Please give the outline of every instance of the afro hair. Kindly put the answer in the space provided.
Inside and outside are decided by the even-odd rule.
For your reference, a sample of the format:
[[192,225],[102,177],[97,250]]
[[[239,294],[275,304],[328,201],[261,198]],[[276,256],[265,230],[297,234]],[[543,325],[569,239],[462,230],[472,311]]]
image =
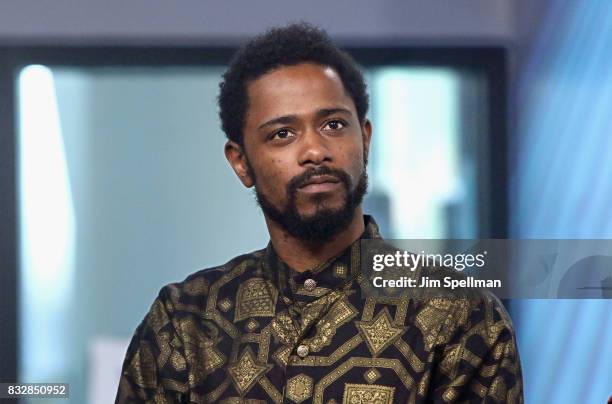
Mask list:
[[247,89],[248,83],[281,66],[290,66],[308,62],[330,67],[334,69],[340,77],[345,89],[354,102],[359,120],[363,122],[368,109],[369,103],[366,85],[362,74],[353,58],[335,45],[325,31],[303,22],[273,28],[252,39],[240,48],[233,57],[219,85],[220,91],[218,98],[219,112],[222,128],[228,139],[242,145],[246,113],[249,105]]

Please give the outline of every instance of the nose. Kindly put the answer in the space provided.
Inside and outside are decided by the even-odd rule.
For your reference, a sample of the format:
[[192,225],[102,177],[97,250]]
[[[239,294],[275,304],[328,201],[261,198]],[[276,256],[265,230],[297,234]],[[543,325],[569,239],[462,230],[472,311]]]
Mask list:
[[302,137],[299,159],[299,165],[320,165],[325,162],[328,162],[332,160],[332,156],[327,139],[325,139],[324,135],[315,130],[307,130]]

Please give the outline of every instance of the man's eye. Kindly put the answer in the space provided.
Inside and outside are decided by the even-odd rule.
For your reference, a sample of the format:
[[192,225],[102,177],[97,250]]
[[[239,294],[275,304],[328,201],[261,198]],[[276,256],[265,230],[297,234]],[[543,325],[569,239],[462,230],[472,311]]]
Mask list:
[[281,129],[281,130],[274,132],[270,138],[271,140],[280,139],[285,139],[289,138],[294,135],[289,130],[285,129]]
[[344,128],[346,125],[343,121],[337,120],[332,120],[327,123],[323,129],[339,130]]

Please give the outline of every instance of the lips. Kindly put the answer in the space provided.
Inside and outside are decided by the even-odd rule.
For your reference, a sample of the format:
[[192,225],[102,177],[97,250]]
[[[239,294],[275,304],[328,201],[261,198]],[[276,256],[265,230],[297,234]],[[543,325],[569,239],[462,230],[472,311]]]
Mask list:
[[303,184],[299,187],[301,188],[305,187],[309,185],[317,184],[332,183],[337,183],[341,181],[337,178],[337,177],[329,175],[316,175],[311,177]]

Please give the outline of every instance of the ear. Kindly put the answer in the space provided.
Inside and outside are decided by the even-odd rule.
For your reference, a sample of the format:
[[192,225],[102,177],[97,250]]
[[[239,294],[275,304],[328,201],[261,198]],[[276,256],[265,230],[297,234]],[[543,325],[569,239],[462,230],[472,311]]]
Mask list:
[[224,150],[226,158],[234,171],[244,186],[249,188],[254,185],[254,180],[248,167],[248,162],[243,147],[234,141],[228,140],[225,144]]
[[368,159],[372,132],[372,127],[371,122],[367,119],[366,118],[361,126],[363,145],[364,159]]

